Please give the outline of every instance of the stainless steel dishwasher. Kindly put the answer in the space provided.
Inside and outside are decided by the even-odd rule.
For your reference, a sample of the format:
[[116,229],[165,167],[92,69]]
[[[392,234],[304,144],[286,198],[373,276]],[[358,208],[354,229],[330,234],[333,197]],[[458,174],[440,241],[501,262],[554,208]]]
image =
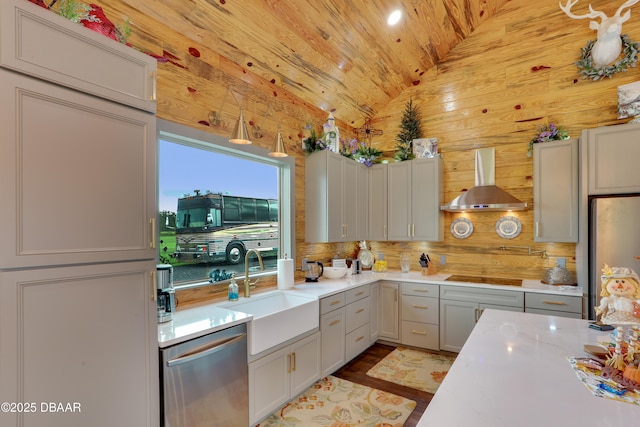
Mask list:
[[161,350],[162,427],[187,427],[238,426],[245,427],[249,426],[248,372],[246,324],[242,324],[166,348]]

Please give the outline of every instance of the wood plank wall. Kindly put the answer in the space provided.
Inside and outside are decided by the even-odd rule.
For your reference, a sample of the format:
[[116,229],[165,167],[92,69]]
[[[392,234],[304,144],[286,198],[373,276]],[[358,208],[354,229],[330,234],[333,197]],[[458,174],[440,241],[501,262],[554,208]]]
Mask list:
[[[385,130],[385,134],[374,142],[383,150],[393,150],[395,134],[406,102],[411,98],[420,109],[425,137],[437,137],[445,166],[444,188],[445,200],[449,201],[474,183],[473,168],[474,148],[496,147],[496,184],[529,204],[530,210],[514,213],[522,222],[522,234],[511,240],[502,239],[495,232],[495,222],[506,213],[445,213],[445,240],[438,243],[419,242],[408,244],[372,242],[374,252],[383,252],[393,265],[397,265],[397,253],[406,249],[416,256],[423,251],[430,251],[432,260],[446,255],[446,265],[438,269],[443,272],[540,279],[547,268],[554,267],[559,257],[566,258],[568,268],[575,272],[575,244],[536,244],[533,240],[533,159],[527,156],[527,143],[536,133],[538,125],[552,123],[563,125],[573,137],[579,137],[582,129],[619,124],[629,120],[617,120],[617,86],[639,80],[640,69],[634,68],[602,81],[583,80],[574,64],[588,40],[595,39],[595,32],[589,29],[588,20],[574,20],[567,17],[559,8],[556,0],[535,1],[512,0],[496,15],[450,52],[446,60],[433,69],[422,81],[389,104],[373,121],[374,126]],[[452,220],[464,214],[473,221],[474,233],[463,241],[455,238],[448,232]],[[631,19],[623,25],[623,33],[629,34],[632,40],[640,41],[640,8],[632,8]],[[601,1],[586,2],[611,16],[623,2]],[[527,250],[503,251],[497,248],[504,246],[529,246],[535,250],[546,250],[548,258],[527,254]],[[575,8],[588,6],[581,2]]]
[[[385,132],[372,143],[392,159],[402,112],[410,97],[420,109],[425,136],[437,137],[445,166],[444,185],[445,201],[451,200],[463,189],[473,185],[473,158],[475,147],[496,147],[496,183],[533,207],[532,158],[527,157],[527,144],[541,124],[552,123],[564,126],[574,138],[583,129],[622,123],[616,119],[617,86],[638,80],[639,68],[633,68],[612,78],[597,82],[582,79],[574,64],[588,40],[596,38],[587,20],[571,20],[559,9],[557,0],[512,0],[495,16],[482,25],[467,39],[453,49],[445,60],[422,76],[419,84],[408,89],[374,117],[373,126]],[[335,256],[356,256],[357,242],[338,244],[309,244],[304,241],[304,156],[299,145],[307,122],[319,127],[325,118],[325,113],[281,91],[277,85],[233,64],[217,53],[216,47],[205,44],[196,45],[158,19],[148,17],[118,0],[103,0],[101,4],[110,17],[129,16],[132,29],[131,43],[138,48],[166,57],[167,62],[159,65],[158,92],[158,117],[189,126],[202,128],[219,135],[229,135],[239,108],[228,99],[224,110],[227,127],[211,127],[204,123],[210,110],[218,109],[227,87],[233,87],[246,109],[248,120],[260,123],[268,106],[272,104],[272,114],[266,119],[266,136],[253,142],[268,149],[275,136],[276,120],[282,125],[289,154],[296,157],[297,266],[303,256],[325,261]],[[399,268],[399,252],[408,251],[416,258],[423,252],[428,252],[433,260],[446,256],[446,265],[438,266],[439,272],[539,279],[561,257],[566,258],[568,269],[575,271],[575,244],[537,244],[533,242],[533,208],[516,214],[522,223],[522,234],[511,240],[502,239],[495,232],[495,223],[504,213],[466,213],[474,225],[474,232],[468,239],[458,240],[449,233],[450,222],[462,214],[447,213],[444,220],[445,237],[443,242],[370,242],[374,254],[384,253],[390,268]],[[630,20],[624,24],[624,31],[634,40],[640,40],[640,6],[632,7]],[[622,1],[590,0],[593,7],[612,16]],[[529,247],[547,252],[548,258],[527,255],[526,251],[503,251],[498,248],[504,245]],[[203,293],[193,292],[183,297],[185,302],[211,298],[225,292],[226,288]],[[273,286],[273,281],[263,280],[261,287]],[[338,122],[342,130],[349,127],[343,122]]]

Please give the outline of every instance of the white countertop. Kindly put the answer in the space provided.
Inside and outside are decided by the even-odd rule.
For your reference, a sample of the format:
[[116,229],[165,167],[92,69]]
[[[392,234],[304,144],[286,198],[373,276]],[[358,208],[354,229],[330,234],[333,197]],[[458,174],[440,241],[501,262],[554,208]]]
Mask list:
[[522,426],[579,426],[583,427],[624,426],[638,425],[640,418],[640,407],[595,396],[581,383],[567,359],[571,356],[585,357],[583,344],[596,344],[596,337],[605,333],[588,329],[588,321],[535,314],[493,310],[487,309],[483,314],[417,425],[419,427],[444,426]]
[[426,276],[418,272],[401,273],[400,271],[390,271],[381,273],[368,271],[358,275],[348,276],[342,279],[332,280],[321,277],[317,283],[306,283],[302,282],[295,285],[294,289],[317,295],[319,299],[348,289],[382,280],[403,282],[426,283],[441,285],[457,286],[474,288],[497,289],[521,292],[529,292],[572,296],[583,297],[583,289],[577,286],[565,287],[543,284],[538,280],[523,279],[522,286],[514,286],[447,281],[451,274],[439,274]]
[[[558,286],[545,285],[535,280],[523,280],[522,286],[508,286],[488,284],[478,284],[463,282],[452,282],[444,280],[451,274],[441,274],[425,276],[418,272],[401,273],[400,271],[390,271],[382,273],[367,271],[360,274],[334,280],[321,277],[318,282],[312,283],[299,282],[293,289],[320,299],[349,289],[383,280],[423,283],[492,289],[500,289],[521,292],[534,292],[583,297],[582,289],[578,287],[568,290],[561,290]],[[177,311],[173,316],[173,320],[158,325],[158,341],[161,348],[166,347],[224,329],[242,323],[250,321],[253,316],[220,307],[225,301],[196,306]]]
[[158,337],[159,347],[163,348],[202,336],[246,322],[250,321],[253,317],[251,315],[219,307],[214,304],[209,304],[183,310],[180,310],[173,314],[173,320],[158,325]]

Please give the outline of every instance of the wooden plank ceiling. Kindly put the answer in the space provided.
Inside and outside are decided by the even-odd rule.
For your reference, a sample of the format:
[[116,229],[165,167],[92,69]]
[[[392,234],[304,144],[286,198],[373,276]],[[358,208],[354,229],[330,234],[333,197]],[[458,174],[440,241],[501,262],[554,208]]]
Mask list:
[[[155,21],[159,27],[166,26],[197,44],[206,46],[219,55],[218,61],[228,61],[274,85],[289,98],[297,98],[308,105],[326,111],[333,111],[336,118],[357,128],[410,86],[428,84],[426,71],[438,64],[452,48],[472,33],[476,27],[496,13],[509,0],[288,0],[104,0],[100,3],[107,8],[116,4],[126,5],[138,15]],[[403,12],[402,20],[392,28],[386,24],[387,16],[397,7]]]

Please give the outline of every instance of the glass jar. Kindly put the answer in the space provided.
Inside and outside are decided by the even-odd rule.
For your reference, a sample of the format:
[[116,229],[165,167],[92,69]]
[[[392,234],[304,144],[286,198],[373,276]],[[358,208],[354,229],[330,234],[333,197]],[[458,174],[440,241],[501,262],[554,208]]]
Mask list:
[[400,262],[401,272],[404,273],[408,273],[410,270],[410,254],[405,252],[404,252],[400,254]]

